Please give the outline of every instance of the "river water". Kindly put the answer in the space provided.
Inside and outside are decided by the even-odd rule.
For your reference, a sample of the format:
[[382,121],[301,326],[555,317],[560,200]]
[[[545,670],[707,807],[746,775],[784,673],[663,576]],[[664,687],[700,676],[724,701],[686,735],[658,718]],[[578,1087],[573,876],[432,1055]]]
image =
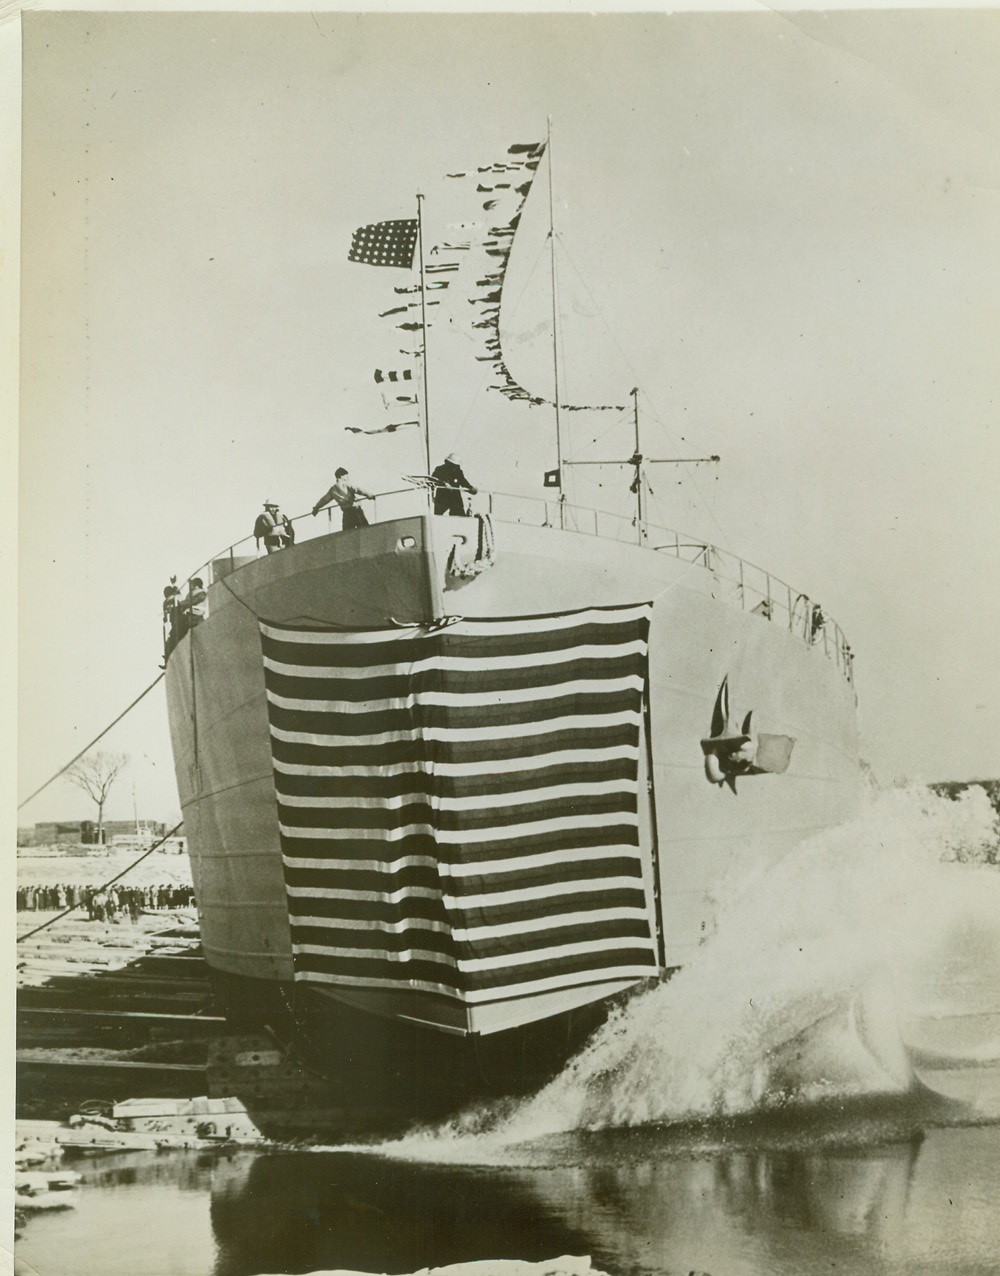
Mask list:
[[881,1276],[1000,1273],[1000,871],[995,866],[997,829],[981,793],[952,803],[916,790],[882,795],[855,825],[818,837],[770,870],[720,885],[719,930],[682,975],[628,1004],[547,1089],[527,1101],[472,1113],[389,1142],[292,1152],[129,1154],[86,1164],[75,1209],[30,1218],[18,1247],[21,1271],[49,1276],[249,1276],[342,1269],[395,1273],[484,1258],[550,1259],[561,1254],[588,1255],[604,1273],[800,1276],[821,1272]]

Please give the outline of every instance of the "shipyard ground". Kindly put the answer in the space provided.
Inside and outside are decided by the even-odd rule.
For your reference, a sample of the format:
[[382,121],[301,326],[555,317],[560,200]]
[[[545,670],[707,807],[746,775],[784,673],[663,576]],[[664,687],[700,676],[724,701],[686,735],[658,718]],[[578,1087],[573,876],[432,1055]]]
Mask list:
[[[189,912],[142,913],[137,921],[95,922],[79,910],[18,944],[17,995],[17,1117],[64,1120],[83,1104],[140,1095],[192,1096],[204,1092],[209,1039],[225,1025],[212,1004],[196,926]],[[19,935],[27,934],[54,915],[31,911],[18,914]]]
[[[196,916],[189,910],[143,912],[137,920],[93,921],[80,909],[19,943],[17,981],[16,1117],[20,1120],[65,1121],[84,1110],[106,1116],[116,1101],[153,1097],[167,1099],[195,1098],[238,1099],[263,1137],[282,1142],[365,1136],[386,1125],[375,1110],[345,1099],[333,1084],[305,1067],[276,1039],[259,1031],[233,1029],[220,1014],[200,947]],[[24,937],[55,915],[31,911],[18,914],[19,932]]]

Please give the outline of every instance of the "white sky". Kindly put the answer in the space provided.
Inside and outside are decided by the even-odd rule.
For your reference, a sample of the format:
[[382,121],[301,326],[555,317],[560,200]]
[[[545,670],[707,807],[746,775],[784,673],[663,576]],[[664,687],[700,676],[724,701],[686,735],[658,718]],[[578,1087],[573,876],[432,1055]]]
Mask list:
[[[866,756],[880,777],[964,778],[1000,775],[1000,582],[998,395],[1000,391],[1000,12],[991,10],[775,14],[493,15],[25,13],[23,23],[20,525],[20,794],[26,796],[114,717],[158,672],[161,586],[247,533],[265,496],[300,514],[324,491],[338,463],[380,488],[421,467],[417,433],[361,440],[342,427],[379,421],[371,368],[390,365],[379,320],[402,276],[346,262],[351,230],[367,221],[413,214],[415,192],[425,192],[428,223],[444,215],[442,174],[486,163],[553,126],[567,394],[578,401],[621,402],[639,384],[651,455],[721,453],[718,470],[654,473],[659,520],[738,552],[820,600],[855,648]],[[549,417],[476,392],[483,366],[448,348],[432,368],[436,455],[459,445],[473,480],[494,489],[537,493],[554,454]],[[549,392],[540,190],[534,191],[509,271],[510,368],[530,390]],[[112,819],[138,813],[169,820],[177,808],[161,687],[101,746],[131,752],[134,766],[108,808]],[[592,445],[611,419],[570,417],[569,456],[628,455],[627,427]],[[20,823],[83,815],[87,802],[61,780],[21,811]],[[628,509],[627,480],[580,470],[580,503]]]

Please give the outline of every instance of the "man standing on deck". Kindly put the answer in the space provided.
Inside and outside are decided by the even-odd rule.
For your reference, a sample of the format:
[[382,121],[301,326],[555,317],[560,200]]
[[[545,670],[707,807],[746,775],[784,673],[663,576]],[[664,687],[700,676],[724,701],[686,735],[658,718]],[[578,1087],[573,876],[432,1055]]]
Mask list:
[[339,505],[343,513],[343,531],[369,526],[368,521],[358,501],[362,499],[374,499],[371,493],[353,483],[346,469],[340,466],[335,472],[335,483],[313,507],[312,512],[314,518],[321,509],[333,502]]
[[187,624],[189,628],[201,623],[207,616],[207,595],[202,578],[196,576],[189,582],[188,594],[181,606],[187,618]]
[[258,550],[262,539],[268,554],[275,552],[294,542],[294,530],[290,521],[286,516],[280,513],[278,504],[267,501],[264,505],[264,510],[256,519],[253,533]]
[[441,464],[434,469],[431,476],[434,482],[434,514],[466,515],[466,501],[463,491],[473,494],[477,494],[477,489],[468,481],[462,470],[459,456],[455,453],[450,453]]

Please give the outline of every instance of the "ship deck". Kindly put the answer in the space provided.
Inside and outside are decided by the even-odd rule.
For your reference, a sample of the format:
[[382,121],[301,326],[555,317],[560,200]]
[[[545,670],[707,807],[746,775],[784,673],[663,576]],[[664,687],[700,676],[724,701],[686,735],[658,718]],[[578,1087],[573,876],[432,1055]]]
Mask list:
[[[741,610],[753,612],[822,651],[853,688],[854,682],[854,653],[839,624],[830,615],[820,612],[811,597],[759,565],[703,539],[632,516],[616,514],[559,500],[480,490],[470,513],[488,515],[495,523],[558,530],[620,545],[631,545],[674,558],[704,572],[713,585],[713,593]],[[377,494],[368,505],[372,525],[430,515],[430,493],[419,488],[409,487]],[[221,549],[188,575],[188,581],[199,577],[208,585],[266,555],[250,535]],[[340,510],[335,507],[326,509],[319,523],[309,512],[291,517],[298,545],[339,532]]]

